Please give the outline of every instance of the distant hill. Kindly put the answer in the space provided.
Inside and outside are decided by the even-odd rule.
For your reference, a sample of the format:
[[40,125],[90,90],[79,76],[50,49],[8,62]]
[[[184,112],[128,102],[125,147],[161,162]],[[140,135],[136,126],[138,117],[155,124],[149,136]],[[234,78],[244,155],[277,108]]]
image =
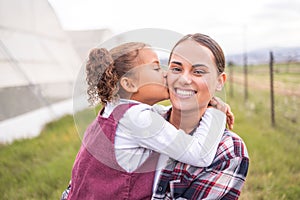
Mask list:
[[[269,63],[270,51],[272,51],[274,55],[274,61],[278,63],[287,62],[300,62],[300,47],[284,47],[286,48],[280,47],[274,47],[272,48],[267,48],[255,50],[247,52],[247,61],[248,65],[252,65]],[[237,65],[243,65],[244,55],[243,53],[239,54],[235,54],[227,55],[226,58],[227,63],[232,62]]]

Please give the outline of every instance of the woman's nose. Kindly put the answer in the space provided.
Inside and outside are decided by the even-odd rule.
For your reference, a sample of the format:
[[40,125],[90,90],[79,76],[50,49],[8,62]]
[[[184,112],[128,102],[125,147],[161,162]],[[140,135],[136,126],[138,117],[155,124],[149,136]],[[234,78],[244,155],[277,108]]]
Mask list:
[[183,73],[180,77],[179,79],[180,83],[184,85],[189,84],[193,83],[192,82],[192,78],[190,74],[188,73]]

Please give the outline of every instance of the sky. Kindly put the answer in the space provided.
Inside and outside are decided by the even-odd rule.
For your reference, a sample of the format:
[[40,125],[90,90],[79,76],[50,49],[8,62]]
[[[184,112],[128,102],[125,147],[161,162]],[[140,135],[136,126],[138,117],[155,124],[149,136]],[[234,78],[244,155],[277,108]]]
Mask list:
[[281,47],[291,47],[300,46],[300,0],[294,0],[205,0],[140,0],[48,0],[60,20],[63,29],[71,30],[101,29],[106,28],[111,30],[115,35],[136,29],[147,28],[155,28],[166,29],[184,34],[199,32],[210,36],[216,40],[221,46],[226,54],[242,53],[248,51],[265,48],[269,49]]

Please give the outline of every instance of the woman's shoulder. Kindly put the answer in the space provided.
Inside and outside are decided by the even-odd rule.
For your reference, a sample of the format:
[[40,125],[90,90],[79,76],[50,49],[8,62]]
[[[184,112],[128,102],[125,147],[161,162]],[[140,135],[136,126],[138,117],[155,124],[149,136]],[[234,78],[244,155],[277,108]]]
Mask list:
[[235,133],[229,130],[225,129],[224,133],[219,144],[217,152],[217,157],[219,157],[219,159],[227,159],[225,160],[231,159],[236,157],[240,157],[245,158],[243,157],[249,158],[248,152],[245,143],[241,137]]

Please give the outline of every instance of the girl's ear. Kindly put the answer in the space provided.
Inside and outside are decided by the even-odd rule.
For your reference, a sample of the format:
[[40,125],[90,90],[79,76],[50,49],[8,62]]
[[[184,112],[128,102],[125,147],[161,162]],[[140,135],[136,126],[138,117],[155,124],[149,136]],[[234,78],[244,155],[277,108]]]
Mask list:
[[120,84],[126,92],[133,93],[137,92],[138,90],[138,88],[134,80],[130,78],[126,77],[122,77],[120,81]]
[[220,74],[217,80],[216,92],[217,91],[221,91],[223,87],[227,77],[225,72],[224,72]]

